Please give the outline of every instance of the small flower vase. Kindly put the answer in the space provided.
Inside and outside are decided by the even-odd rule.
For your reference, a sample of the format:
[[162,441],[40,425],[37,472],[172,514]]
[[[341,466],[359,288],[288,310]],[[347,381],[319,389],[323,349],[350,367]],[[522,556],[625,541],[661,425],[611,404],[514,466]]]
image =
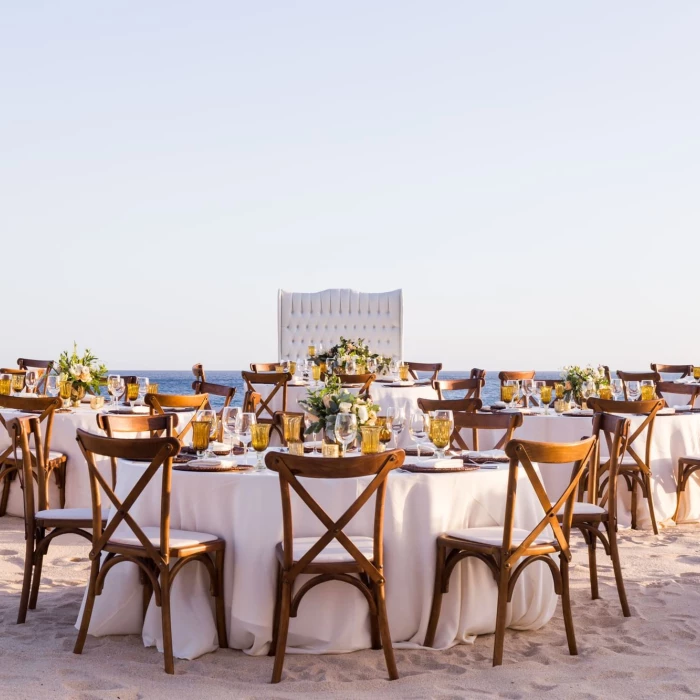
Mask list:
[[86,394],[86,390],[85,386],[77,382],[73,382],[71,388],[71,405],[76,408],[80,406],[82,400]]

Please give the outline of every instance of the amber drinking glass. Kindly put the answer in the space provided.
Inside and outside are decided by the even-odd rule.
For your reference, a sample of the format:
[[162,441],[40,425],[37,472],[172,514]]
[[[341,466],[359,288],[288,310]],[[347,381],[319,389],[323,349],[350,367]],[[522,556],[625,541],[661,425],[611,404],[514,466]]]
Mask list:
[[555,390],[556,398],[559,399],[563,399],[564,397],[565,389],[565,385],[562,383],[556,383],[555,386]]
[[25,385],[25,374],[16,374],[12,375],[11,383],[13,394],[16,396],[20,395]]
[[321,366],[316,364],[311,365],[312,378],[314,382],[318,382],[320,381],[321,373]]
[[138,383],[128,383],[126,388],[127,394],[127,399],[133,408],[134,402],[138,399],[139,391],[139,387]]
[[653,400],[654,398],[655,388],[653,380],[642,380],[641,385],[641,400],[646,401]]
[[192,447],[197,453],[197,457],[200,459],[204,457],[209,447],[211,426],[211,421],[207,420],[192,420]]
[[409,367],[407,363],[401,363],[398,368],[399,381],[409,381]]
[[283,429],[283,436],[285,444],[288,444],[290,441],[299,440],[299,437],[301,429],[301,422],[304,416],[297,416],[286,413],[282,415]]
[[382,427],[378,426],[360,426],[361,440],[361,450],[362,454],[375,454],[379,452],[380,438],[382,431]]
[[539,386],[539,396],[541,405],[545,408],[545,415],[549,413],[549,407],[552,400],[553,388],[545,384]]
[[10,395],[11,389],[11,376],[8,374],[2,374],[0,377],[0,395]]
[[157,394],[159,389],[159,384],[155,383],[149,383],[147,387],[147,392],[145,393],[152,394]]
[[309,345],[307,349],[307,354],[309,358],[314,358],[316,354],[316,349],[315,345]]
[[251,426],[251,444],[253,448],[257,453],[257,461],[255,467],[255,471],[261,471],[266,469],[263,459],[263,454],[269,445],[269,437],[271,425],[268,423],[256,423]]
[[436,448],[436,453],[438,458],[445,458],[445,450],[449,447],[452,434],[454,427],[454,420],[452,410],[436,410],[430,420],[430,428],[429,432],[430,440]]
[[600,398],[604,400],[612,400],[613,396],[612,390],[609,385],[605,385],[600,387],[598,393]]
[[376,420],[376,424],[380,429],[379,441],[383,444],[387,444],[391,441],[392,437],[392,426],[391,422],[388,417],[384,416],[378,416]]
[[694,379],[699,380],[700,380],[700,365],[698,366],[694,366],[693,369],[693,375]]
[[508,405],[510,405],[514,398],[514,392],[515,388],[513,385],[505,384],[501,386],[501,400]]

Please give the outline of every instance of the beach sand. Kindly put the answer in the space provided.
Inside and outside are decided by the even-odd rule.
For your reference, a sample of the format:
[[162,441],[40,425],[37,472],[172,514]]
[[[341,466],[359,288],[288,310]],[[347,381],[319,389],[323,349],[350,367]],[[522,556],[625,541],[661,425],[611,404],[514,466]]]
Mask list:
[[134,700],[138,698],[287,698],[310,697],[355,698],[522,698],[651,698],[700,697],[700,527],[691,524],[665,530],[657,537],[647,532],[621,531],[619,539],[626,583],[633,618],[623,619],[607,556],[598,557],[602,599],[590,601],[587,558],[580,536],[575,536],[572,597],[579,656],[568,655],[560,608],[548,626],[536,632],[507,631],[503,667],[491,668],[493,636],[479,637],[474,645],[462,645],[447,651],[395,651],[401,679],[388,682],[382,651],[369,651],[327,656],[287,655],[283,682],[275,687],[269,684],[273,660],[268,657],[251,657],[239,651],[221,650],[192,661],[176,660],[176,676],[165,675],[162,656],[154,648],[144,649],[140,636],[88,638],[83,656],[74,655],[75,622],[88,572],[88,543],[76,537],[65,537],[54,542],[45,561],[38,609],[29,612],[27,624],[16,625],[24,552],[23,523],[19,518],[0,518],[0,698],[57,698]]

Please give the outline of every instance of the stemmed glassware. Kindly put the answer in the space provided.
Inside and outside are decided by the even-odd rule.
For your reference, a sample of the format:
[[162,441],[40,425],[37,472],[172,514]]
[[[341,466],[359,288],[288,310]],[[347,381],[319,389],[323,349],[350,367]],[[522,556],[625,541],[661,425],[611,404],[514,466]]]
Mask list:
[[552,401],[553,395],[553,388],[549,386],[543,381],[537,383],[538,385],[537,390],[540,404],[544,409],[544,414],[547,415],[549,414],[549,408]]
[[67,381],[61,381],[59,384],[59,395],[62,400],[62,407],[65,409],[69,408],[71,400],[71,382]]
[[620,378],[611,379],[610,385],[613,395],[614,400],[619,401],[623,399],[624,395],[623,383]]
[[148,393],[149,383],[148,377],[137,377],[138,391],[138,398],[137,405],[145,405],[144,399],[146,394]]
[[26,375],[22,373],[17,374],[13,374],[11,380],[12,391],[14,396],[20,396],[25,386],[25,381]]
[[639,381],[633,380],[627,382],[627,395],[631,401],[635,401],[639,400],[641,390]]
[[356,361],[354,357],[350,357],[346,362],[345,373],[353,375],[357,373],[357,365]]
[[523,393],[526,398],[526,406],[529,406],[531,397],[535,394],[537,382],[532,379],[524,379],[522,382],[522,389]]
[[390,406],[387,410],[387,420],[391,425],[391,430],[394,440],[394,448],[398,449],[398,437],[403,432],[405,425],[405,415],[403,409]]
[[54,397],[58,396],[60,388],[60,377],[56,375],[49,375],[47,379],[46,390],[49,396]]
[[336,441],[340,442],[341,446],[341,456],[345,457],[347,453],[347,448],[357,435],[357,416],[353,413],[339,413],[336,415],[335,430]]
[[196,453],[198,459],[203,459],[207,456],[210,441],[211,423],[202,414],[201,410],[192,422],[192,446]]
[[642,400],[653,400],[655,392],[655,384],[653,380],[649,379],[647,380],[642,380],[640,385],[641,397]]
[[237,424],[236,431],[243,445],[244,451],[244,460],[247,465],[247,458],[248,444],[251,439],[251,427],[257,423],[257,421],[255,413],[249,412],[240,412],[237,417]]
[[[209,448],[210,442],[216,435],[217,427],[217,417],[215,411],[208,409],[202,409],[197,412],[194,422],[193,420],[193,426],[197,423],[207,423],[207,439],[205,447],[203,448],[204,452],[200,455],[200,450],[194,444],[194,436],[193,439],[193,447],[198,450],[197,458],[207,458],[213,456]],[[201,426],[199,429],[202,435],[206,430]],[[204,438],[200,436],[200,441]]]
[[121,379],[120,375],[109,375],[107,381],[108,393],[112,396],[112,400],[111,404],[112,408],[117,408],[118,404],[118,396],[120,395],[119,390]]
[[263,460],[263,456],[269,445],[269,438],[271,425],[268,423],[255,423],[251,425],[251,444],[253,448],[257,453],[257,460],[255,466],[255,471],[265,471],[266,467]]
[[304,420],[306,431],[312,436],[312,455],[317,454],[317,447],[316,443],[321,427],[317,417],[310,414],[304,414]]
[[519,384],[517,380],[505,380],[501,387],[501,400],[507,404],[509,408],[513,408],[519,397]]
[[409,433],[412,440],[416,443],[417,453],[417,457],[420,458],[420,446],[427,438],[429,431],[429,416],[428,416],[422,412],[414,412],[411,416],[409,424]]
[[36,386],[38,382],[38,376],[36,370],[28,370],[25,375],[25,383],[27,390],[29,394],[33,394]]
[[223,410],[221,419],[224,433],[224,435],[230,437],[231,447],[230,454],[233,454],[234,440],[238,441],[237,426],[237,417],[242,411],[241,407],[226,406]]
[[436,448],[437,457],[441,459],[445,457],[445,452],[449,447],[454,427],[454,419],[452,410],[435,410],[430,419],[430,440]]

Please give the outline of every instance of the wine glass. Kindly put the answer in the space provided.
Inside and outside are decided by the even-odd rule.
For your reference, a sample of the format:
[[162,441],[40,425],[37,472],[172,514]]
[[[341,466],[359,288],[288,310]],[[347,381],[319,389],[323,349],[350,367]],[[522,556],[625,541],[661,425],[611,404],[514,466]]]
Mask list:
[[623,399],[624,393],[623,383],[620,378],[616,378],[611,380],[610,385],[613,395],[614,400],[618,401]]
[[429,417],[421,412],[414,412],[411,416],[409,424],[409,434],[412,440],[416,443],[417,453],[417,457],[420,458],[420,444],[425,441],[428,434],[429,426]]
[[125,379],[121,377],[119,377],[116,390],[117,402],[118,404],[118,399],[120,399],[124,394],[126,390],[126,386]]
[[552,387],[547,385],[543,380],[542,382],[538,382],[538,393],[539,401],[542,407],[544,407],[544,414],[547,415],[549,414],[549,409],[553,396],[553,392]]
[[311,414],[304,414],[304,421],[307,433],[311,435],[313,440],[312,447],[312,455],[317,454],[316,444],[318,435],[321,429],[321,424],[318,418]]
[[437,457],[441,459],[445,457],[445,450],[449,447],[454,427],[454,419],[452,410],[435,410],[430,419],[430,440],[436,448]]
[[257,421],[255,413],[249,412],[240,412],[237,417],[237,422],[236,431],[243,445],[244,451],[244,460],[247,465],[247,456],[248,444],[251,438],[251,427],[257,423]]
[[628,397],[631,401],[635,401],[639,400],[641,390],[639,381],[633,380],[627,382],[627,393]]
[[144,399],[146,394],[148,393],[148,388],[150,383],[148,377],[137,377],[138,391],[138,398],[137,405],[145,405]]
[[530,406],[530,400],[534,393],[535,394],[537,382],[532,379],[524,379],[522,382],[522,387],[523,393],[526,398],[525,406]]
[[391,441],[393,433],[392,432],[392,425],[391,420],[386,416],[378,416],[376,419],[376,425],[382,429],[379,436],[379,441],[386,447]]
[[136,383],[128,382],[126,386],[127,399],[131,408],[133,409],[133,407],[138,398],[139,394],[139,385]]
[[120,375],[109,375],[107,379],[107,383],[108,393],[112,396],[112,400],[111,404],[112,408],[116,408],[118,403],[117,401],[119,384],[121,379]]
[[641,399],[646,401],[653,400],[655,392],[655,384],[653,380],[649,379],[641,380],[640,387],[641,395]]
[[36,371],[32,370],[28,370],[25,375],[25,384],[29,394],[33,394],[36,386],[38,382],[38,376]]
[[47,379],[46,390],[50,397],[54,397],[58,396],[60,387],[59,388],[60,378],[56,375],[50,375]]
[[341,443],[341,456],[345,457],[347,453],[347,447],[357,435],[357,416],[353,413],[340,413],[336,415],[335,431],[336,440]]
[[345,373],[354,375],[357,371],[357,363],[355,357],[350,357],[347,362],[345,369]]
[[255,466],[255,471],[265,471],[266,467],[263,460],[263,456],[269,445],[269,438],[271,425],[268,423],[256,423],[251,425],[251,443],[253,448],[257,453],[257,460]]
[[[194,422],[206,422],[208,425],[208,437],[206,447],[204,448],[205,452],[200,456],[208,457],[212,456],[209,446],[212,438],[216,433],[216,413],[210,409],[200,409],[196,414]],[[199,452],[197,457],[200,457]],[[200,430],[204,430],[202,427]]]
[[398,436],[402,433],[405,426],[405,415],[403,409],[390,406],[387,410],[387,420],[391,425],[391,429],[394,439],[394,448],[398,449]]
[[224,434],[230,437],[231,447],[230,453],[233,454],[234,440],[238,441],[237,428],[237,417],[243,410],[239,407],[228,406],[223,409],[222,416],[222,422]]
[[14,397],[15,396],[20,396],[24,389],[25,383],[25,378],[26,376],[24,373],[12,374],[11,384]]
[[389,371],[391,375],[392,379],[396,379],[397,374],[398,370],[398,359],[396,356],[392,356],[392,358],[389,364]]
[[374,374],[377,372],[378,366],[377,359],[375,358],[369,358],[367,362],[367,368],[368,372]]

